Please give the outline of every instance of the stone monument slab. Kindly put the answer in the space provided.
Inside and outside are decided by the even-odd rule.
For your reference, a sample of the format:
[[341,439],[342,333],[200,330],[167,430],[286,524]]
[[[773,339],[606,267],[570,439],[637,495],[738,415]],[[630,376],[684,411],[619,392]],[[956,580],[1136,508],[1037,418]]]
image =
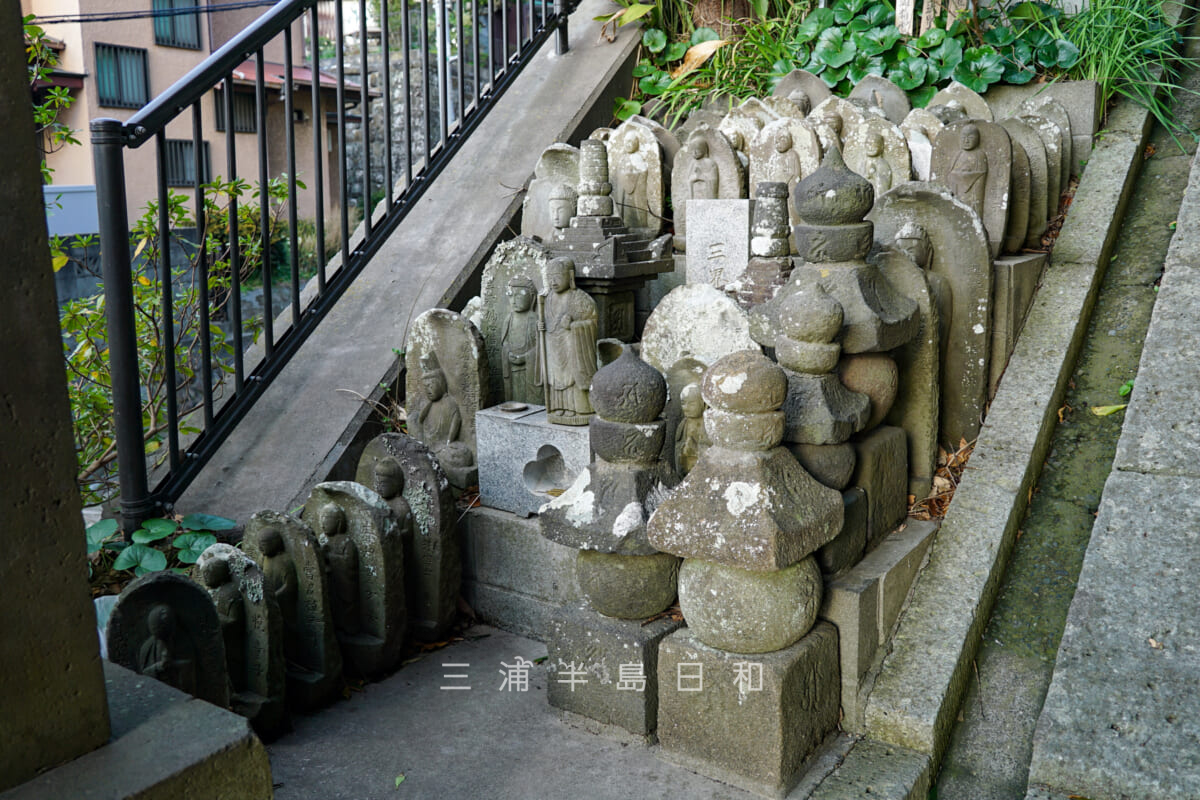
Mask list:
[[555,227],[551,219],[550,202],[551,193],[563,186],[574,187],[579,173],[579,149],[564,143],[555,143],[546,149],[539,158],[532,179],[522,202],[521,235],[529,237],[549,238]]
[[1011,141],[1003,127],[981,120],[966,120],[947,125],[934,144],[930,179],[948,188],[952,195],[970,207],[980,218],[987,233],[992,258],[999,254],[1007,227],[1011,194],[1013,154]]
[[748,198],[735,200],[694,200],[689,202],[689,214],[692,220],[690,246],[687,251],[687,284],[705,283],[722,290],[727,285],[741,280],[745,274],[750,256],[751,202]]
[[647,363],[664,373],[682,357],[692,357],[709,366],[722,356],[741,350],[757,347],[750,335],[748,317],[736,302],[711,285],[704,283],[689,284],[671,290],[651,314],[644,329],[641,352]]

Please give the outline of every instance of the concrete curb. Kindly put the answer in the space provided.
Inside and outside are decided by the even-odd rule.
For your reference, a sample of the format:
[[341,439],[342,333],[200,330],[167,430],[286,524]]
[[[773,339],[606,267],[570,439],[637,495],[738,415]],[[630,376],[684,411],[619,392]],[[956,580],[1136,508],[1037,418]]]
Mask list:
[[[1146,110],[1123,102],[1109,117],[1107,127],[1100,133],[1046,273],[976,445],[968,470],[933,545],[928,564],[918,579],[866,708],[867,740],[861,741],[813,797],[828,798],[856,796],[835,790],[836,781],[853,781],[860,770],[876,769],[879,758],[899,769],[903,763],[913,763],[913,781],[885,792],[888,797],[923,797],[948,743],[950,730],[967,684],[972,663],[1048,447],[1072,370],[1082,343],[1132,187],[1142,165],[1141,156],[1154,121]],[[1185,8],[1176,4],[1166,12],[1173,18],[1182,18]],[[862,748],[862,767],[852,756]]]

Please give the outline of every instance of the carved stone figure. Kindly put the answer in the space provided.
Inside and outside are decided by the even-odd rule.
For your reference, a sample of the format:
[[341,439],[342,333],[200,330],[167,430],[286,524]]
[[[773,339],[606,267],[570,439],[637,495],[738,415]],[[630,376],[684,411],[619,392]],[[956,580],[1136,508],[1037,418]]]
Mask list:
[[562,186],[573,187],[577,179],[579,167],[579,149],[564,143],[555,143],[546,149],[539,158],[523,201],[521,235],[543,239],[549,237],[554,229],[550,209],[551,192],[559,191]]
[[533,379],[537,372],[538,344],[538,321],[534,307],[537,291],[535,284],[529,277],[515,275],[509,282],[507,293],[509,313],[505,320],[501,334],[501,361],[505,400],[544,405],[544,397],[541,386]]
[[877,195],[884,193],[892,188],[893,180],[893,174],[891,168],[883,157],[883,137],[876,133],[871,133],[866,140],[866,148],[867,164],[865,177],[871,182]]
[[677,155],[672,172],[671,196],[674,208],[675,236],[674,245],[676,250],[684,251],[686,247],[686,206],[690,199],[738,199],[746,196],[746,172],[741,159],[728,139],[719,131],[705,124],[700,124],[690,133],[686,144]]
[[980,137],[977,126],[969,124],[960,129],[960,151],[956,154],[946,179],[948,187],[956,198],[960,199],[975,211],[982,219],[983,215],[988,168],[986,154],[979,149]]
[[[638,126],[625,123],[614,134],[609,143],[609,171],[613,185],[613,198],[616,212],[631,230],[656,234],[660,228],[662,175],[661,170],[661,155],[653,135],[647,130],[640,130]],[[659,208],[651,209],[651,170],[658,189],[654,192]]]
[[801,122],[790,119],[776,121],[766,125],[751,145],[750,174],[750,191],[752,196],[757,196],[759,185],[763,182],[780,182],[786,184],[789,193],[798,181],[818,168],[820,160],[820,145],[816,134]]
[[597,312],[592,298],[574,286],[574,262],[568,258],[554,258],[547,265],[547,294],[539,299],[539,315],[541,319],[543,359],[538,362],[542,367],[539,381],[545,388],[548,419],[553,423],[571,425],[585,425],[593,411],[588,396],[591,379],[596,370]]
[[385,672],[399,665],[407,622],[404,582],[404,544],[402,530],[388,502],[374,491],[358,483],[342,481],[321,483],[314,488],[305,506],[303,518],[315,530],[328,567],[335,628],[348,673],[370,677]]
[[933,143],[945,125],[936,115],[924,108],[912,109],[900,126],[901,131],[904,136],[909,148],[913,171],[916,179],[922,181],[929,181]]
[[337,643],[330,604],[328,569],[317,537],[309,527],[295,517],[274,511],[261,511],[253,515],[247,524],[242,546],[246,554],[261,566],[268,588],[278,600],[284,621],[284,652],[287,664],[287,702],[291,706],[307,710],[314,709],[333,699],[342,689],[342,656]]
[[[454,622],[461,583],[461,557],[455,526],[457,516],[449,483],[437,460],[424,444],[402,433],[387,433],[375,438],[365,447],[357,468],[355,480],[364,486],[375,478],[376,490],[392,509],[403,545],[404,581],[407,600],[406,607],[411,631],[422,641],[439,641]],[[393,465],[398,465],[404,478],[396,477]]]
[[559,233],[568,227],[577,210],[578,193],[571,185],[564,183],[554,185],[549,192],[548,209],[550,223],[555,233]]
[[190,578],[165,570],[141,576],[128,585],[114,604],[105,633],[109,659],[115,663],[165,683],[194,696],[225,708],[229,707],[229,684],[221,626],[214,606],[207,592]]
[[719,175],[716,163],[709,154],[708,143],[701,137],[694,137],[687,143],[687,150],[692,160],[688,170],[687,183],[690,191],[685,199],[714,199],[718,198],[719,180]]
[[832,95],[831,90],[819,76],[804,70],[794,70],[781,78],[772,91],[773,96],[791,98],[799,92],[809,104],[806,115],[814,108]]
[[873,115],[865,115],[862,122],[847,134],[845,146],[843,153],[845,162],[848,167],[871,182],[877,197],[894,186],[909,180],[911,173],[911,156],[903,133],[898,127],[884,118]]
[[[482,270],[480,292],[482,321],[478,329],[484,338],[489,368],[489,383],[485,392],[484,406],[507,400],[504,378],[504,364],[508,362],[503,353],[503,342],[515,295],[509,287],[514,279],[527,279],[534,284],[535,296],[544,286],[544,267],[550,256],[546,245],[526,237],[518,237],[498,244]],[[531,373],[526,373],[529,384],[533,386]],[[542,404],[542,399],[535,399],[535,403]]]
[[848,98],[852,100],[862,99],[872,106],[880,109],[886,118],[895,125],[899,125],[911,110],[911,104],[906,93],[888,79],[881,76],[867,75],[858,81]]
[[1013,158],[1011,142],[1006,131],[996,124],[979,119],[949,124],[934,144],[932,160],[932,180],[950,188],[951,193],[978,214],[987,232],[992,257],[998,256],[1008,225],[1008,216],[1011,199]]
[[948,106],[954,104],[960,106],[969,119],[982,120],[991,123],[994,119],[993,113],[985,100],[981,95],[957,81],[953,81],[949,86],[937,92],[930,100],[926,107]]
[[682,418],[675,432],[675,470],[681,477],[686,476],[691,470],[700,456],[712,443],[704,429],[703,414],[706,408],[701,392],[699,383],[691,383],[684,387],[680,395]]
[[230,680],[234,693],[244,691],[247,684],[245,643],[247,632],[245,604],[239,589],[233,582],[228,562],[215,557],[199,567],[203,583],[208,589],[216,608],[221,628]]
[[487,392],[489,368],[486,347],[477,328],[462,316],[449,310],[436,308],[425,312],[415,319],[410,328],[406,351],[406,390],[409,434],[427,444],[434,451],[454,487],[464,489],[477,483],[477,465],[475,451],[475,417]]

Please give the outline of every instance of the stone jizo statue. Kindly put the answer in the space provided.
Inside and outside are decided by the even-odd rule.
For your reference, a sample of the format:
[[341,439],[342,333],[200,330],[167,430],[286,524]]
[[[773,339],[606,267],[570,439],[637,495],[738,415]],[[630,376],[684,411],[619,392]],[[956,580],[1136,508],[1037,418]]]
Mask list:
[[[613,198],[619,214],[630,228],[649,228],[652,223],[649,211],[648,184],[648,169],[643,158],[636,158],[640,145],[639,139],[634,135],[628,135],[624,138],[623,147],[624,156],[620,161],[621,169],[613,174]],[[648,155],[655,158],[660,157],[656,153]]]
[[261,567],[268,584],[274,591],[283,619],[286,637],[295,637],[297,625],[297,604],[299,593],[298,581],[294,562],[286,550],[282,535],[279,530],[273,527],[265,527],[259,537],[258,546],[263,558]]
[[680,400],[683,417],[675,432],[675,467],[680,476],[686,476],[705,449],[712,444],[705,430],[703,416],[706,406],[698,383],[691,383],[684,387],[680,394]]
[[807,93],[801,89],[797,89],[788,95],[787,99],[799,108],[802,113],[806,116],[811,112],[812,106],[811,100]]
[[550,422],[568,425],[585,425],[594,412],[588,396],[591,380],[597,369],[596,347],[598,324],[596,306],[592,298],[574,285],[574,262],[569,257],[551,259],[547,266],[547,293],[539,299],[542,358],[539,362],[542,368],[539,382],[545,387],[547,414]]
[[331,599],[335,627],[340,635],[351,636],[357,634],[361,628],[359,594],[359,555],[353,539],[348,535],[345,514],[339,506],[332,502],[322,506],[319,516],[320,533],[326,538],[324,549],[330,577]]
[[954,160],[948,178],[949,188],[954,196],[969,206],[983,219],[988,169],[987,156],[980,146],[980,136],[978,128],[971,123],[962,128],[960,143],[961,150]]
[[550,220],[556,232],[560,232],[569,227],[571,219],[576,215],[578,198],[578,193],[573,187],[567,184],[558,184],[551,190],[549,198],[549,210]]
[[893,188],[893,175],[891,167],[884,156],[884,144],[883,137],[876,133],[871,133],[866,140],[866,154],[868,158],[865,177],[870,181],[875,190],[876,197]]
[[401,538],[411,538],[413,523],[410,505],[403,495],[405,488],[405,479],[404,470],[398,459],[392,456],[385,456],[376,461],[373,472],[373,488],[388,504],[401,527]]
[[448,391],[447,379],[434,353],[428,352],[420,358],[422,373],[421,381],[425,396],[416,398],[413,412],[408,419],[408,428],[411,435],[427,444],[444,466],[466,468],[474,464],[474,454],[469,445],[463,441],[463,422],[458,403]]
[[719,182],[718,164],[710,157],[708,144],[702,137],[694,136],[688,141],[687,149],[692,161],[688,176],[688,184],[690,188],[690,199],[714,199],[718,198]]
[[177,632],[176,618],[172,609],[167,604],[160,604],[151,608],[147,618],[147,625],[150,635],[141,646],[138,656],[138,672],[166,683],[188,694],[196,694],[196,680],[194,660],[191,656],[191,645],[185,634]]
[[201,570],[201,577],[211,596],[216,608],[226,652],[226,662],[232,687],[235,693],[245,690],[247,686],[246,641],[247,631],[245,602],[237,585],[233,582],[228,562],[221,558],[215,558],[205,562]]
[[503,323],[501,337],[502,360],[501,364],[505,400],[537,404],[544,404],[544,397],[541,387],[536,381],[538,350],[538,320],[534,307],[537,291],[533,281],[526,276],[518,275],[510,280],[506,291],[509,307],[509,312]]

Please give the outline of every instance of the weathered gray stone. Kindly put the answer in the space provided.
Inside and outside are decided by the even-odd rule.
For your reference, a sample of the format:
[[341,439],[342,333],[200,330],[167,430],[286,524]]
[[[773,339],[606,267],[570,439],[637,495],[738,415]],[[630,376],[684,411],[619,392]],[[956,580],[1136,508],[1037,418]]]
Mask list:
[[579,173],[579,148],[563,143],[555,143],[546,149],[539,158],[522,204],[521,236],[548,238],[554,229],[550,208],[550,195],[555,189],[563,186],[574,187]]
[[868,540],[872,541],[895,528],[904,518],[907,512],[907,440],[903,429],[887,426],[881,426],[854,440],[857,457],[856,467],[852,482],[866,491],[868,506]]
[[[915,182],[895,188],[878,201],[872,215],[877,225],[879,241],[892,241],[906,225],[920,226],[928,236],[932,250],[928,271],[943,279],[943,287],[948,288],[949,303],[939,305],[940,324],[945,328],[945,339],[939,344],[942,349],[939,441],[956,450],[962,440],[972,441],[978,433],[986,399],[989,355],[991,350],[992,294],[993,276],[985,231],[977,215],[941,186]],[[949,307],[948,319],[940,312]],[[936,299],[939,287],[933,286]]]
[[980,218],[987,233],[991,257],[999,254],[1007,228],[1012,178],[1012,146],[1006,130],[994,123],[973,119],[948,124],[934,143],[931,166],[931,181],[945,186],[951,194],[972,209]]
[[666,618],[644,624],[640,621],[611,619],[583,609],[566,610],[555,622],[547,646],[547,697],[551,706],[643,736],[653,733],[657,725],[659,691],[658,652],[661,641],[668,635],[680,628],[682,623]]
[[[404,543],[406,609],[410,631],[419,639],[436,642],[443,636],[455,619],[461,576],[461,561],[455,527],[457,517],[448,481],[433,455],[425,445],[401,433],[388,433],[375,438],[364,448],[355,477],[356,482],[374,488],[398,513],[399,532]],[[378,464],[387,458],[395,459],[402,469],[401,496],[395,497],[396,486],[380,481]],[[410,534],[404,523],[404,505],[408,508],[412,521]]]
[[1194,685],[1194,647],[1200,632],[1200,613],[1194,579],[1200,567],[1200,551],[1196,546],[1200,485],[1196,478],[1113,471],[1108,480],[1076,588],[1034,740],[1029,780],[1061,791],[1095,797],[1177,798],[1200,795],[1200,707]]
[[953,81],[949,86],[937,92],[928,102],[927,107],[955,104],[959,105],[967,115],[969,119],[981,120],[990,122],[994,120],[993,112],[982,96],[957,81]]
[[1048,257],[1043,253],[1031,253],[997,259],[994,263],[992,346],[990,358],[989,396],[994,395],[998,388],[1000,378],[1007,364],[1042,276]]
[[685,560],[679,569],[679,593],[680,607],[694,637],[710,647],[738,653],[763,653],[781,650],[796,642],[811,629],[821,603],[822,581],[816,559],[811,555],[790,566],[776,571],[754,571],[691,558]]
[[624,555],[583,549],[579,551],[576,563],[577,578],[583,595],[590,607],[604,616],[622,619],[645,619],[659,613],[671,605],[676,596],[677,578],[679,559],[669,554],[657,553],[646,555]]
[[694,199],[688,205],[691,223],[690,246],[686,252],[687,266],[687,284],[705,283],[721,289],[742,279],[746,271],[750,254],[751,201],[747,199],[726,199],[722,200]]
[[674,289],[664,298],[647,321],[643,335],[641,354],[648,363],[663,373],[683,357],[692,357],[709,366],[724,355],[756,346],[750,336],[748,319],[737,303],[709,284],[689,284]]
[[[820,623],[806,636],[786,650],[750,657],[706,647],[686,628],[664,638],[659,649],[659,701],[658,734],[663,757],[720,780],[770,796],[783,797],[797,781],[806,758],[838,723],[837,687],[838,683],[837,634],[831,625]],[[695,691],[695,676],[700,676],[702,688]]]
[[1018,120],[1030,128],[1041,139],[1047,162],[1048,218],[1053,218],[1058,212],[1062,194],[1069,187],[1062,179],[1063,166],[1064,136],[1062,130],[1055,122],[1040,114],[1019,116]]
[[853,445],[845,442],[837,444],[786,444],[787,449],[797,458],[803,468],[823,485],[840,491],[848,485],[852,476],[857,457]]
[[877,196],[910,179],[912,174],[911,158],[905,136],[898,126],[886,119],[871,115],[865,115],[861,123],[845,132],[844,160],[848,167],[871,183]]
[[670,186],[670,169],[682,145],[681,141],[676,134],[658,122],[648,117],[641,115],[632,115],[629,120],[637,123],[648,129],[655,137],[661,149],[664,171],[664,186]]
[[897,290],[917,302],[921,321],[917,336],[893,353],[901,376],[895,401],[886,417],[887,422],[904,430],[908,441],[909,493],[920,500],[929,494],[937,462],[940,397],[940,363],[941,313],[930,286],[931,280],[945,281],[925,271],[932,253],[928,236],[920,226],[911,223],[898,230],[889,250],[880,255],[877,262],[881,272]]
[[675,250],[684,251],[686,247],[687,202],[694,199],[738,199],[746,196],[745,168],[728,139],[714,128],[701,124],[689,133],[686,144],[679,152],[673,165],[671,191],[675,225]]
[[1032,183],[1031,170],[1029,159],[1022,145],[1010,139],[1012,159],[1008,221],[1005,230],[1002,253],[1019,253],[1024,246],[1027,235],[1030,214]]
[[1060,174],[1060,186],[1065,190],[1073,173],[1078,172],[1073,155],[1073,145],[1072,128],[1068,112],[1052,95],[1039,94],[1023,102],[1018,111],[1018,116],[1038,116],[1050,120],[1059,128],[1062,144]]
[[221,625],[216,610],[207,592],[190,578],[168,571],[145,574],[128,584],[112,610],[106,631],[107,652],[111,661],[223,708],[229,706],[229,684]]
[[[838,574],[854,564],[860,559],[866,546],[868,514],[865,491],[858,487],[852,487],[842,492],[844,508],[842,529],[835,539],[817,551],[817,562],[823,574],[828,575]],[[849,444],[836,447],[848,449],[853,454],[853,447]]]
[[336,628],[347,671],[360,676],[376,676],[399,666],[407,624],[404,554],[404,537],[387,501],[371,489],[357,483],[344,481],[318,484],[313,490],[303,512],[303,518],[317,534],[329,567]]
[[909,148],[915,180],[926,181],[930,180],[930,174],[933,143],[946,124],[926,108],[914,108],[906,117],[900,126]]
[[804,109],[806,116],[832,94],[830,89],[821,78],[806,70],[794,69],[779,80],[772,92],[772,96],[792,99],[801,97],[796,93],[801,93],[808,107]]
[[599,337],[599,316],[596,303],[586,292],[575,287],[575,262],[569,257],[556,257],[546,264],[548,293],[539,298],[540,339],[539,346],[542,357],[538,359],[538,382],[544,386],[547,420],[554,424],[575,426],[586,425],[593,411],[588,395],[591,379],[597,368],[596,342]]
[[475,415],[485,404],[490,379],[487,354],[483,338],[475,326],[456,312],[435,308],[427,311],[415,319],[410,327],[405,351],[407,424],[409,435],[430,446],[453,486],[463,489],[476,484],[478,479],[475,428]]
[[878,634],[880,642],[885,642],[891,637],[892,631],[938,528],[936,521],[910,519],[901,527],[883,538],[871,552],[867,554],[855,568],[856,572],[878,576],[879,582],[879,610],[877,616],[879,627]]
[[[765,125],[750,145],[749,184],[750,197],[757,196],[758,185],[763,182],[778,182],[786,184],[789,196],[798,181],[819,168],[821,153],[820,144],[814,131],[797,119],[788,118],[774,121]],[[797,222],[794,209],[790,209],[792,223]]]
[[891,123],[898,125],[905,119],[912,109],[907,93],[883,76],[865,75],[855,86],[848,97],[852,99],[862,99],[872,106],[880,108]]
[[753,221],[750,246],[751,258],[741,281],[728,285],[726,290],[734,292],[741,307],[747,310],[771,299],[788,280],[793,268],[790,237],[789,194],[785,183],[764,181],[758,184],[753,205]]
[[1023,120],[1009,118],[1002,120],[998,123],[1008,132],[1015,148],[1019,145],[1024,151],[1029,162],[1030,178],[1030,201],[1025,243],[1026,248],[1040,248],[1042,236],[1046,229],[1050,215],[1051,197],[1048,180],[1048,167],[1045,147],[1040,136],[1027,124]]
[[260,568],[250,557],[232,545],[217,543],[206,549],[199,557],[195,570],[211,596],[218,615],[225,647],[227,670],[230,680],[230,708],[248,719],[261,736],[272,737],[286,729],[284,633],[282,616],[273,592],[269,590]]
[[[663,454],[664,460],[670,455],[669,462],[680,477],[686,475],[702,450],[711,444],[703,425],[703,412],[707,407],[698,388],[707,365],[696,359],[686,356],[673,363],[665,372],[668,390],[668,399],[663,414],[666,424],[666,432]],[[688,386],[694,384],[694,389],[688,391],[686,404],[683,395]]]
[[[532,282],[536,293],[545,289],[544,269],[549,257],[547,249],[540,243],[526,237],[518,237],[497,245],[482,271],[480,292],[482,320],[479,329],[484,338],[488,354],[489,376],[489,397],[499,400],[517,399],[506,395],[505,389],[505,372],[510,360],[505,353],[519,351],[518,340],[523,332],[518,318],[515,325],[510,320],[516,295],[510,288],[514,280]],[[532,389],[535,385],[528,361],[523,365],[526,386]],[[523,397],[520,402],[531,402]]]
[[722,119],[718,126],[718,131],[728,139],[744,168],[748,168],[750,147],[751,143],[760,133],[765,123],[759,116],[753,113],[745,114],[741,112],[739,106],[731,109]]
[[836,492],[818,484],[780,444],[785,420],[778,410],[786,397],[787,383],[783,370],[755,351],[748,350],[726,356],[707,370],[701,387],[710,408],[705,413],[705,426],[714,445],[707,449],[682,484],[658,508],[647,524],[649,542],[664,552],[754,570],[778,570],[797,562],[833,538],[841,527],[842,504]]
[[480,496],[484,505],[526,516],[532,514],[553,497],[551,491],[566,490],[590,461],[589,433],[586,427],[549,424],[543,407],[535,406],[509,411],[497,406],[479,412]]
[[261,567],[268,586],[272,587],[283,617],[287,680],[286,697],[289,706],[306,710],[316,708],[333,699],[342,689],[342,657],[337,643],[330,604],[327,566],[317,538],[311,529],[293,516],[273,511],[263,511],[255,513],[247,524],[242,549]]
[[654,132],[648,127],[636,121],[626,120],[613,133],[607,143],[609,176],[613,186],[614,212],[622,218],[632,234],[655,238],[663,228],[665,189],[663,167],[663,153]]
[[[870,415],[859,429],[868,430],[879,425],[889,413],[897,396],[899,381],[899,372],[895,361],[889,355],[882,353],[864,353],[844,356],[838,361],[837,376],[849,391],[867,396],[870,403]],[[932,384],[927,388],[931,389],[937,384]]]
[[910,750],[885,744],[869,739],[864,739],[857,742],[832,773],[827,776],[810,796],[811,800],[860,800],[864,797],[877,797],[889,800],[927,800],[934,775],[933,763],[928,755]]

